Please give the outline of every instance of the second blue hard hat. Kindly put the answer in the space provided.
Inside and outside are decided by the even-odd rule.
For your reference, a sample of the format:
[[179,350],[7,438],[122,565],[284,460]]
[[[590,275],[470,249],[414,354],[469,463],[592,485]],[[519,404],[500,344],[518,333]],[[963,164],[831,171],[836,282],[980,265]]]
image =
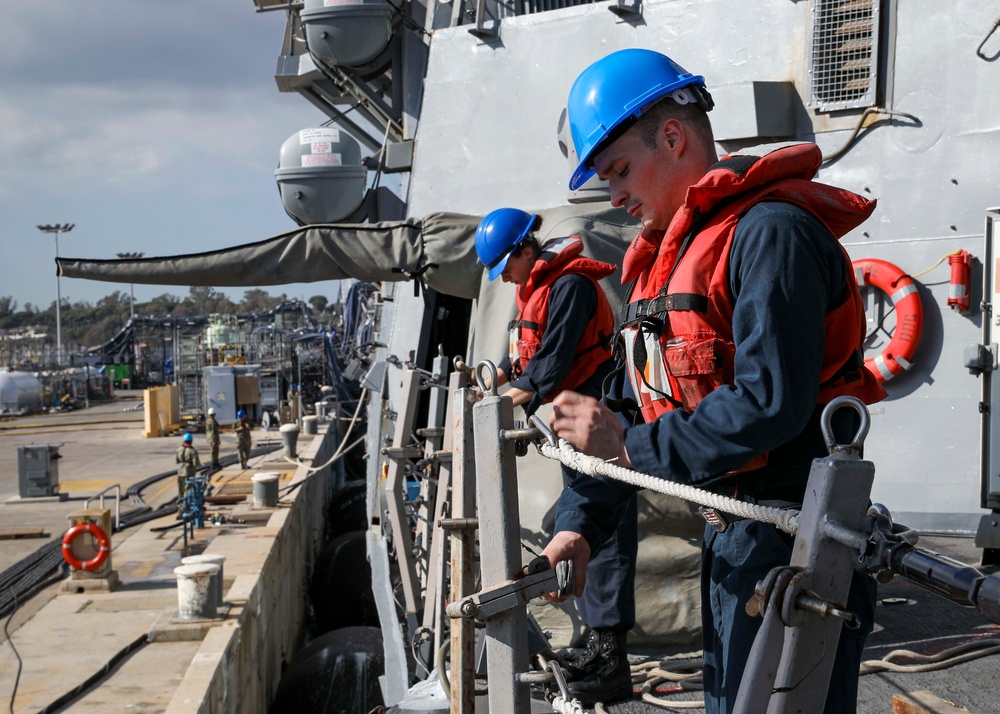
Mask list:
[[[578,157],[579,164],[570,181],[570,189],[576,190],[594,174],[593,159],[597,149],[626,119],[638,117],[644,108],[667,95],[691,86],[704,90],[705,84],[704,77],[690,73],[664,54],[646,49],[632,48],[611,53],[591,65],[578,76],[569,93],[567,111],[571,133]],[[704,94],[706,107],[711,109],[711,98],[703,91],[693,96],[681,92],[676,95],[678,102],[685,103],[692,100],[701,103]]]
[[193,437],[191,433],[185,433],[182,439],[184,443],[192,443],[193,441]]
[[499,208],[487,214],[477,227],[475,238],[475,247],[480,260],[488,268],[490,281],[494,280],[502,274],[512,252],[529,234],[536,219],[535,215],[516,208]]
[[237,411],[236,415],[238,419],[243,419],[246,415],[246,414],[245,410],[241,409]]

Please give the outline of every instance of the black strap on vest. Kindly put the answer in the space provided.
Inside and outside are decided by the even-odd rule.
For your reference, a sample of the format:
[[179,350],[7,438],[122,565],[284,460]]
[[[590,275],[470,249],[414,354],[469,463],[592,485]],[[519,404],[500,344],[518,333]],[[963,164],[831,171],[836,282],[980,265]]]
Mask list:
[[623,324],[639,321],[648,316],[655,316],[673,310],[686,310],[707,313],[709,305],[708,296],[704,295],[684,293],[677,293],[673,294],[661,294],[657,297],[649,300],[642,300],[630,303],[623,308]]
[[859,349],[852,352],[843,365],[828,379],[820,384],[820,390],[828,387],[843,379],[844,383],[849,383],[860,379],[862,375],[861,371],[864,365],[864,357],[862,351]]
[[611,349],[610,339],[612,338],[599,329],[597,337],[597,341],[588,347],[578,351],[574,355],[574,360],[596,349]]
[[[695,236],[694,224],[700,217],[700,212],[695,208],[695,218],[678,251],[677,257],[657,297],[651,300],[630,301],[636,284],[634,279],[629,285],[622,311],[622,322],[615,336],[616,350],[624,347],[621,332],[622,328],[635,326],[638,330],[633,349],[634,366],[645,386],[652,392],[667,400],[676,409],[680,409],[683,404],[671,396],[652,387],[644,376],[648,356],[645,345],[644,333],[661,335],[666,321],[660,316],[671,310],[696,310],[703,313],[708,311],[708,297],[694,294],[667,294],[669,283]],[[623,408],[631,408],[627,400],[607,400],[607,388],[611,385],[606,378],[602,388],[602,401],[613,411],[619,411],[611,403]],[[616,352],[620,364],[627,365],[624,354]],[[624,367],[618,367],[610,377]]]
[[704,313],[708,311],[708,296],[686,293],[668,294],[668,286],[682,259],[691,245],[695,236],[695,230],[693,226],[685,236],[670,272],[667,277],[656,298],[631,302],[631,296],[637,280],[630,282],[622,312],[622,327],[645,321],[647,317],[657,318],[662,325],[663,319],[659,317],[670,310],[693,310]]
[[622,372],[625,367],[625,362],[620,360],[616,359],[616,366],[604,379],[602,383],[602,395],[600,401],[611,411],[617,413],[623,413],[631,415],[629,419],[633,424],[637,423],[638,413],[640,408],[635,399],[629,398],[612,398],[608,396],[613,380]]
[[515,328],[519,329],[523,328],[535,330],[539,330],[539,324],[535,322],[522,320],[513,320],[509,322],[507,330],[509,331]]

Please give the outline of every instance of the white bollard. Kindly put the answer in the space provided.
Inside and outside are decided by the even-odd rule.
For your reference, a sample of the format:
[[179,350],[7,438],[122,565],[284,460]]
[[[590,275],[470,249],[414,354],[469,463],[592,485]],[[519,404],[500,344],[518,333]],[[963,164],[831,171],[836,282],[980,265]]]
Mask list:
[[212,585],[212,578],[220,571],[220,567],[214,564],[205,563],[201,564],[182,565],[173,569],[178,579],[178,621],[193,621],[219,619],[218,609],[214,589]]
[[278,499],[278,486],[279,474],[271,472],[256,474],[252,476],[253,488],[253,508],[272,508],[276,507]]
[[285,455],[287,458],[296,459],[296,445],[299,431],[299,427],[297,423],[288,423],[280,426],[279,430],[281,434],[283,442]]
[[212,554],[201,554],[182,558],[182,565],[188,565],[211,564],[219,566],[218,573],[212,576],[212,586],[216,595],[217,606],[221,608],[224,604],[223,592],[224,588],[224,568],[225,556]]
[[307,435],[316,435],[318,432],[318,417],[309,415],[302,418],[303,428],[303,433]]

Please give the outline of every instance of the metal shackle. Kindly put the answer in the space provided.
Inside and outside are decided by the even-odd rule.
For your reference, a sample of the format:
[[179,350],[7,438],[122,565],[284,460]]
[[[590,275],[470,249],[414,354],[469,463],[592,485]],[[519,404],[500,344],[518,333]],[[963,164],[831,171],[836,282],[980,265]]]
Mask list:
[[[864,403],[856,397],[846,395],[837,397],[829,402],[824,408],[821,417],[821,428],[825,443],[831,456],[837,455],[859,457],[866,437],[870,427],[870,415]],[[832,418],[834,411],[844,407],[851,408],[859,414],[861,422],[852,442],[846,445],[838,444],[832,430]]]
[[[479,362],[475,369],[475,379],[478,386],[485,396],[497,396],[497,386],[498,372],[495,364],[489,360],[485,359]],[[487,389],[483,376],[484,368],[488,371],[490,378],[490,385]]]

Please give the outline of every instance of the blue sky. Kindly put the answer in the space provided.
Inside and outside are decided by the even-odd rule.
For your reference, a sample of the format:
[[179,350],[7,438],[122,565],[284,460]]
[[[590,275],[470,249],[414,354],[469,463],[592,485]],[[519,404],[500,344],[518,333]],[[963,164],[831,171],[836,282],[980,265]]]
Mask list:
[[[129,0],[49,0],[6,4],[0,16],[0,295],[12,295],[22,308],[25,302],[48,307],[55,299],[54,239],[37,231],[38,224],[75,223],[74,231],[59,238],[62,257],[113,258],[118,251],[142,251],[148,256],[180,254],[222,248],[259,240],[295,227],[282,208],[274,177],[281,142],[300,129],[320,124],[327,118],[298,94],[280,93],[273,78],[285,24],[284,12],[257,13],[252,0]],[[127,292],[129,286],[62,278],[62,297],[93,302],[117,289]],[[338,282],[264,287],[271,293],[307,298],[318,293],[336,299]],[[167,292],[186,296],[188,287],[134,286],[137,301]],[[243,288],[224,291],[236,300]]]

